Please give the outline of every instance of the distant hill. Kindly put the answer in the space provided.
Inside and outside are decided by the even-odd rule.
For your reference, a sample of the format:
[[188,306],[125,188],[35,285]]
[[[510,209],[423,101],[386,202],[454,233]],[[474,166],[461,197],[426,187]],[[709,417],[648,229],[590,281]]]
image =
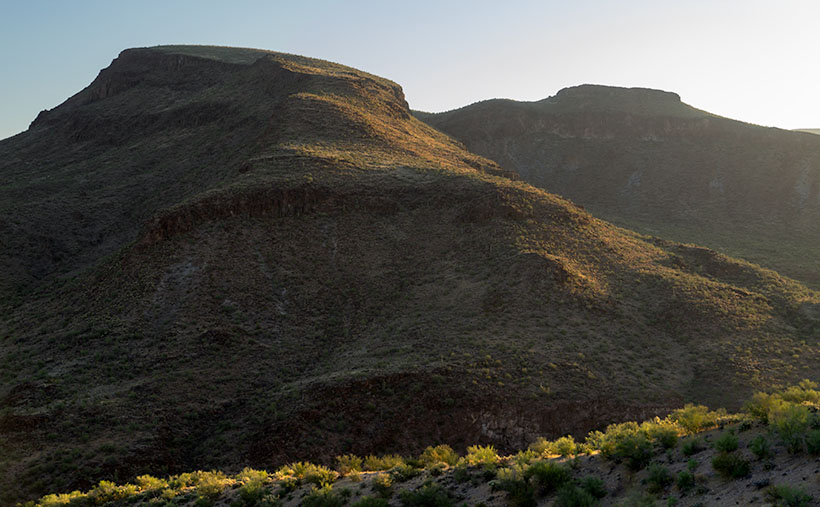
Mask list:
[[398,84],[341,65],[285,54],[234,48],[173,46],[126,50],[85,89],[52,110],[42,112],[27,131],[0,143],[0,261],[4,275],[0,287],[0,504],[58,491],[89,488],[100,479],[129,480],[142,473],[173,474],[196,468],[273,467],[298,458],[326,462],[341,453],[417,452],[432,443],[448,443],[461,451],[469,443],[492,443],[504,450],[527,444],[534,436],[584,432],[609,422],[660,414],[689,400],[730,404],[752,390],[820,374],[818,294],[774,272],[697,247],[648,238],[599,220],[570,202],[526,183],[413,117]]
[[820,129],[796,129],[796,131],[810,133],[818,135],[820,135]]
[[556,96],[535,102],[489,100],[440,114],[416,113],[418,117],[465,143],[467,148],[521,174],[526,181],[577,202],[597,216],[641,232],[679,241],[699,243],[777,270],[816,287],[820,286],[820,259],[815,254],[820,246],[820,138],[796,132],[765,128],[720,117],[683,104],[677,94],[655,90],[585,85],[561,90]]

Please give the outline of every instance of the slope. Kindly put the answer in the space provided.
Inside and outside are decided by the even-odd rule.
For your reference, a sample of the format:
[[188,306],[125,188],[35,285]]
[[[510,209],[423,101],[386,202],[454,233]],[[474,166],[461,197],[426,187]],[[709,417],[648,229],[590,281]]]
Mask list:
[[726,404],[752,389],[818,375],[818,294],[775,273],[698,247],[651,240],[596,219],[570,202],[532,187],[412,117],[398,84],[335,64],[285,54],[230,48],[173,46],[125,50],[90,86],[51,111],[43,112],[26,132],[0,143],[4,280],[0,329],[0,489],[5,503],[55,490],[86,489],[101,478],[128,480],[138,473],[170,474],[194,468],[273,466],[295,458],[325,460],[343,452],[415,452],[429,444],[490,442],[504,448],[528,442],[535,435],[587,431],[605,422],[652,415],[693,399]]
[[655,90],[585,85],[561,90],[557,95],[537,102],[490,100],[441,114],[417,113],[425,121],[465,143],[467,148],[520,173],[525,180],[581,204],[597,216],[638,231],[678,241],[698,243],[767,266],[816,287],[820,284],[820,262],[815,254],[820,242],[820,138],[803,133],[755,126],[712,115],[683,104],[677,94]]

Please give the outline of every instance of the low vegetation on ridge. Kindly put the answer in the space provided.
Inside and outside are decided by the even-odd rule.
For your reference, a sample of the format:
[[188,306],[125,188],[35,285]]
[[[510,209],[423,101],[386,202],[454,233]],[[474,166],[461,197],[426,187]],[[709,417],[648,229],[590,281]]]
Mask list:
[[776,505],[807,506],[820,496],[820,478],[814,458],[820,457],[820,392],[817,384],[806,380],[795,386],[772,393],[757,393],[746,403],[744,412],[729,414],[724,410],[712,411],[701,405],[688,404],[661,419],[613,424],[577,443],[570,435],[552,441],[541,438],[517,453],[501,456],[493,446],[472,445],[462,457],[446,445],[428,447],[419,457],[338,455],[333,468],[305,462],[290,463],[271,472],[246,468],[232,476],[218,471],[185,473],[164,478],[143,475],[121,486],[105,480],[90,491],[48,495],[23,507],[92,506],[118,505],[195,506],[228,505],[232,507],[293,505],[318,506],[424,506],[491,505],[532,506],[548,501],[557,506],[631,505],[695,505],[749,503],[766,499]]

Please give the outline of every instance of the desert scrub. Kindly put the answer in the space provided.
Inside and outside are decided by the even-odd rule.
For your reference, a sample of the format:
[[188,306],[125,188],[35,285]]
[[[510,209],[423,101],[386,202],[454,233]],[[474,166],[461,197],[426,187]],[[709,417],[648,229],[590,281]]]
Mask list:
[[343,507],[346,503],[344,498],[332,491],[331,487],[325,486],[319,489],[315,489],[303,499],[301,505],[304,507]]
[[805,439],[808,452],[814,456],[820,455],[820,430],[815,429],[808,432]]
[[394,484],[397,483],[404,482],[415,477],[416,477],[422,473],[422,469],[417,468],[407,463],[397,466],[390,470],[389,474]]
[[720,475],[727,479],[739,479],[748,476],[750,469],[750,463],[739,455],[734,453],[721,453],[712,458],[712,466]]
[[786,485],[781,485],[777,486],[772,486],[767,489],[766,494],[767,498],[776,506],[791,507],[805,507],[811,505],[813,498],[800,489]]
[[589,476],[582,479],[578,482],[579,487],[598,500],[608,495],[603,480],[597,477]]
[[459,458],[458,454],[448,445],[439,445],[434,447],[428,446],[419,457],[420,462],[426,467],[430,467],[439,464],[444,464],[448,466],[453,466],[458,462]]
[[661,465],[653,464],[648,468],[648,472],[646,480],[649,492],[657,494],[663,491],[675,481],[667,468]]
[[336,469],[342,476],[346,476],[357,473],[362,471],[363,461],[361,457],[351,454],[341,455],[336,457],[336,462],[337,464]]
[[364,497],[353,503],[350,507],[389,507],[389,501],[383,498],[369,497]]
[[381,473],[374,478],[371,485],[373,492],[377,494],[381,498],[388,499],[393,496],[393,482],[391,476],[385,473]]
[[372,455],[367,456],[364,460],[362,466],[364,471],[379,471],[388,470],[405,463],[403,456],[395,455],[387,455],[379,457]]
[[256,470],[249,468],[244,468],[235,478],[240,484],[239,495],[242,505],[251,506],[260,504],[267,493],[266,485],[269,481],[269,477],[267,471]]
[[774,406],[770,411],[768,416],[769,422],[773,426],[790,453],[797,453],[803,451],[805,433],[807,432],[809,426],[810,414],[808,407],[800,405],[791,404],[786,402]]
[[525,470],[523,475],[525,480],[534,487],[537,493],[541,496],[551,493],[572,480],[572,475],[570,469],[564,465],[549,461],[541,461],[532,464]]
[[681,450],[684,456],[689,457],[702,451],[705,449],[703,442],[700,438],[693,437],[689,437],[683,441],[682,445]]
[[686,404],[683,408],[675,410],[670,414],[669,419],[675,422],[679,425],[687,432],[692,434],[717,426],[719,420],[726,417],[726,413],[724,410],[710,411],[707,407],[702,405]]
[[581,488],[571,484],[567,484],[559,489],[554,505],[557,507],[590,507],[596,504],[598,500],[591,494],[587,491]]
[[681,493],[685,493],[694,487],[695,483],[695,478],[693,474],[689,471],[684,470],[678,473],[676,480],[676,485],[678,489]]
[[139,489],[140,493],[155,493],[159,494],[159,490],[165,489],[169,486],[168,481],[163,479],[157,478],[150,475],[142,475],[137,477],[135,481]]
[[714,448],[719,451],[726,453],[732,452],[738,449],[738,437],[731,431],[724,433],[714,441]]
[[468,447],[467,454],[463,459],[466,464],[471,465],[494,465],[499,462],[499,457],[495,449],[492,445],[486,446],[476,446],[478,445]]
[[750,451],[756,456],[758,460],[766,459],[772,456],[771,447],[769,442],[767,438],[763,435],[759,435],[750,441],[749,446]]
[[414,491],[407,490],[400,492],[399,497],[403,506],[412,507],[448,507],[454,505],[453,500],[448,492],[438,484],[428,483],[419,489]]
[[296,462],[278,469],[275,475],[277,479],[283,479],[289,477],[293,478],[300,482],[314,484],[320,488],[333,483],[339,475],[335,472],[323,466],[305,462]]

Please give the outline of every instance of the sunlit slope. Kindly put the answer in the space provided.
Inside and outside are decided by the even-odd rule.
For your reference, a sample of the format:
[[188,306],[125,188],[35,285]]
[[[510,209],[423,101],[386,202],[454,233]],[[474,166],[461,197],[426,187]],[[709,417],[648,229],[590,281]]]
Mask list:
[[97,479],[246,464],[269,467],[294,458],[322,460],[343,452],[416,451],[431,443],[490,442],[504,449],[530,440],[533,435],[586,431],[606,421],[652,415],[691,400],[732,403],[740,393],[817,374],[818,295],[771,271],[696,247],[651,240],[601,221],[568,201],[524,183],[412,117],[398,85],[336,64],[282,54],[226,48],[164,47],[124,51],[89,87],[35,121],[30,130],[0,144],[4,214],[2,255],[10,277],[4,287],[0,356],[0,488],[6,501],[88,486]]
[[712,115],[684,104],[676,94],[654,90],[584,85],[560,91],[556,96],[532,103],[493,99],[441,114],[417,113],[424,120],[465,143],[469,149],[520,173],[526,181],[573,200],[602,218],[639,231],[669,239],[697,243],[762,264],[817,287],[820,282],[820,261],[815,254],[820,243],[820,138],[803,133],[755,126]]

